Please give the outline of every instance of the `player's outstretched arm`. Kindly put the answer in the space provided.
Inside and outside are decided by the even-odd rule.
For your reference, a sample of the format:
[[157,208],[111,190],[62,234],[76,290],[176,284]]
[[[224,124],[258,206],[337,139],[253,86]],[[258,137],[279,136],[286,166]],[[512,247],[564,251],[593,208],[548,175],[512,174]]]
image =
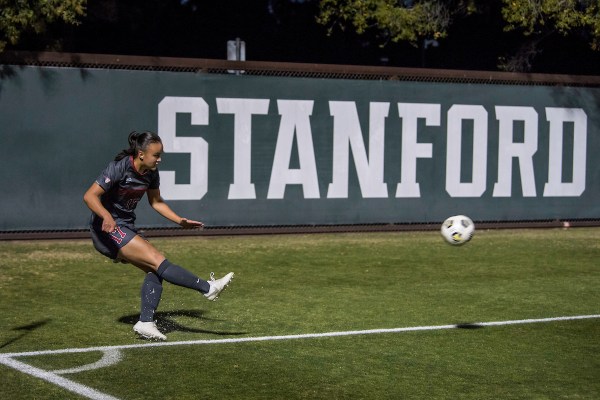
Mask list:
[[160,195],[160,189],[150,189],[147,193],[149,202],[152,208],[164,217],[181,226],[188,229],[197,228],[201,228],[205,225],[202,222],[180,217],[180,216],[171,209],[168,204],[164,201]]

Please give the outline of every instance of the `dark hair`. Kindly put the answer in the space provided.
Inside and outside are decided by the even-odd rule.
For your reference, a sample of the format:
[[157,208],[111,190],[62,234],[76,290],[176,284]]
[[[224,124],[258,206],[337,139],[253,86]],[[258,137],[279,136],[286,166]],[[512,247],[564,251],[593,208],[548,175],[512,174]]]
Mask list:
[[145,151],[149,144],[156,143],[162,143],[161,139],[157,134],[153,132],[147,131],[142,132],[132,131],[129,135],[128,140],[129,144],[129,148],[123,150],[115,156],[115,161],[118,161],[126,157],[131,156],[136,156],[140,150]]

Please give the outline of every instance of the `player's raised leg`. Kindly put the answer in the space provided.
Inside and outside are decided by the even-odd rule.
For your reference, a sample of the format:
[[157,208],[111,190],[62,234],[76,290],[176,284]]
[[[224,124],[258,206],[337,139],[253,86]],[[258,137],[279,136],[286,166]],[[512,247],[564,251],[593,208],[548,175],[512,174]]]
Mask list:
[[215,279],[212,273],[210,281],[203,280],[181,266],[172,263],[159,251],[150,243],[138,235],[135,237],[119,251],[119,257],[125,259],[139,268],[147,272],[155,272],[162,279],[170,283],[180,286],[193,289],[198,291],[205,295],[209,300],[215,300],[224,289],[228,286],[234,275],[232,272],[219,279]]

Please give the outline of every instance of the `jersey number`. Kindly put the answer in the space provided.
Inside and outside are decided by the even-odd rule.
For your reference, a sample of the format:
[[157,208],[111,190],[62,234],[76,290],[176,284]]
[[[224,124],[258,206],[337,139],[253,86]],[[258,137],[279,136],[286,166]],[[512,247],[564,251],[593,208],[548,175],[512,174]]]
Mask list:
[[118,244],[121,244],[122,242],[125,238],[126,237],[126,233],[121,230],[120,227],[117,226],[114,231],[110,233],[110,238]]

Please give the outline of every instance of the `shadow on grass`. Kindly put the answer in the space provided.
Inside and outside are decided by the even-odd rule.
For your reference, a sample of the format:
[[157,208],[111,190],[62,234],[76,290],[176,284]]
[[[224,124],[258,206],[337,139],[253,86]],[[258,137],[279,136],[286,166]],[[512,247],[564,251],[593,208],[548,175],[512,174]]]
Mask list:
[[[163,333],[167,334],[173,332],[202,333],[223,336],[234,336],[246,334],[248,332],[228,332],[194,328],[186,326],[173,319],[179,317],[184,317],[209,321],[218,321],[218,320],[207,318],[201,310],[174,310],[172,311],[156,312],[154,316],[157,326]],[[134,314],[121,317],[118,321],[126,324],[133,325],[139,320],[139,314]]]
[[27,325],[17,327],[12,329],[12,331],[17,331],[21,332],[19,335],[11,339],[4,343],[0,344],[0,349],[10,345],[11,344],[16,342],[35,330],[42,327],[52,320],[49,319],[45,319],[43,320],[37,321]]
[[460,323],[455,326],[459,329],[466,329],[471,330],[476,329],[480,329],[484,328],[484,326],[476,323]]

